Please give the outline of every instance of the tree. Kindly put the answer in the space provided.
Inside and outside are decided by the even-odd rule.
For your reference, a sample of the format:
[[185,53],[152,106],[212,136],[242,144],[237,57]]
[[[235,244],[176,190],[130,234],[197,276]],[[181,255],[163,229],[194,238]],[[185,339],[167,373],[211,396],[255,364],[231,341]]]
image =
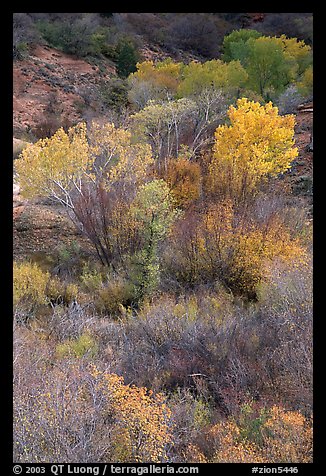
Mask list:
[[146,107],[131,117],[131,126],[136,136],[147,142],[152,146],[153,154],[157,161],[157,166],[159,173],[166,173],[168,159],[172,157],[178,158],[180,151],[184,152],[186,146],[188,158],[196,157],[202,148],[211,143],[212,133],[225,115],[226,107],[226,99],[222,92],[213,88],[208,88],[203,90],[196,96],[167,101],[161,103],[149,102]]
[[92,42],[92,36],[99,28],[99,20],[97,14],[80,14],[66,15],[48,20],[42,20],[37,23],[37,27],[44,38],[49,44],[67,53],[76,55],[82,57],[95,52]]
[[182,130],[187,127],[193,113],[196,108],[196,103],[189,99],[183,98],[178,100],[161,103],[150,103],[143,109],[131,117],[133,131],[137,136],[151,145],[154,157],[158,162],[158,169],[161,170],[163,163],[163,168],[166,172],[167,166],[167,159],[173,155],[177,157],[182,141]]
[[132,213],[141,232],[142,244],[141,250],[136,254],[136,258],[140,271],[137,281],[138,295],[141,300],[145,294],[150,294],[156,287],[158,283],[160,271],[160,266],[158,258],[158,245],[168,234],[175,219],[178,213],[173,207],[173,199],[169,188],[164,180],[154,180],[140,187],[132,207]]
[[249,39],[254,38],[254,39],[258,38],[263,35],[256,30],[244,29],[236,30],[229,34],[224,37],[223,42],[223,53],[222,57],[223,61],[229,62],[233,60],[239,60],[243,65],[243,61],[246,54],[246,44]]
[[312,65],[312,53],[310,45],[306,45],[304,41],[300,41],[295,38],[288,38],[284,35],[281,35],[279,39],[278,39],[283,48],[284,54],[288,61],[293,64],[293,76],[296,77],[302,75],[307,68]]
[[118,56],[117,54],[117,71],[119,76],[125,78],[131,73],[136,72],[136,65],[139,58],[138,52],[132,42],[127,40],[121,40],[117,47]]
[[224,42],[224,52],[223,59],[227,61],[239,60],[249,76],[248,81],[248,86],[265,98],[269,98],[273,95],[283,92],[286,87],[300,77],[311,64],[312,60],[311,47],[305,44],[304,41],[299,41],[295,38],[288,38],[284,35],[277,37],[271,37],[263,36],[255,30],[238,30],[225,37]]
[[86,125],[82,123],[69,129],[67,133],[61,128],[50,138],[41,139],[33,144],[29,144],[23,151],[16,163],[16,169],[19,176],[22,192],[26,197],[43,196],[48,196],[71,210],[74,208],[72,200],[72,190],[80,191],[80,186],[83,178],[88,175],[95,160],[91,155],[86,133]]
[[247,41],[248,51],[246,70],[249,76],[248,82],[250,87],[265,98],[272,92],[282,92],[286,86],[290,83],[293,78],[291,67],[291,63],[286,57],[280,43],[277,38],[261,37],[255,40],[251,39]]
[[259,103],[242,98],[237,101],[237,107],[231,106],[228,112],[230,125],[222,125],[217,128],[215,135],[215,144],[213,150],[213,158],[209,168],[209,177],[212,189],[224,196],[229,196],[240,202],[245,200],[256,193],[258,184],[269,176],[275,176],[284,172],[290,168],[291,163],[298,154],[297,148],[294,148],[294,129],[295,119],[293,115],[279,116],[277,107],[273,107],[271,102],[262,107]]
[[244,86],[248,78],[248,75],[239,61],[233,61],[226,63],[220,60],[212,60],[204,63],[200,63],[193,61],[184,67],[183,78],[178,88],[178,97],[186,97],[198,95],[206,89],[212,88],[220,90],[226,93],[237,94],[238,89]]
[[128,214],[128,207],[138,188],[145,178],[152,159],[149,146],[145,144],[133,143],[130,133],[111,124],[92,124],[88,134],[84,122],[69,129],[67,133],[61,128],[51,138],[43,139],[27,147],[16,162],[16,168],[19,178],[23,195],[30,197],[39,196],[46,196],[64,206],[72,220],[91,241],[102,263],[109,266],[114,263],[114,258],[121,258],[133,248],[136,235]]
[[145,61],[137,64],[137,71],[129,76],[128,81],[130,86],[129,97],[132,103],[136,104],[140,109],[144,107],[149,100],[161,100],[174,97],[181,80],[181,75],[184,67],[183,63],[174,63],[171,58],[169,58],[163,61],[155,63],[152,61]]

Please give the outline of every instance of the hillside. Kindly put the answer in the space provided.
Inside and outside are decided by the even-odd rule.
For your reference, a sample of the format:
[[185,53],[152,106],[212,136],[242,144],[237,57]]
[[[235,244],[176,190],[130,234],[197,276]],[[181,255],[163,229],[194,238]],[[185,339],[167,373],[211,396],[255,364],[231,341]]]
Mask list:
[[23,13],[14,15],[14,39],[13,236],[14,460],[19,463],[153,463],[157,464],[240,463],[311,463],[313,459],[313,305],[312,271],[313,187],[313,76],[312,13]]
[[[139,14],[123,13],[121,14],[90,14],[89,23],[78,14],[17,14],[14,23],[14,54],[20,61],[14,60],[13,71],[13,123],[14,137],[27,140],[42,137],[54,132],[61,125],[69,126],[83,119],[110,115],[110,109],[115,108],[116,95],[125,96],[123,80],[118,83],[110,83],[111,78],[117,78],[117,57],[119,49],[119,41],[129,41],[137,51],[137,60],[158,62],[169,58],[187,63],[194,60],[201,62],[221,57],[223,35],[237,28],[255,29],[278,35],[292,31],[299,36],[308,37],[310,14],[273,14],[269,13],[213,14],[161,14],[157,13]],[[62,35],[67,35],[67,43],[58,49],[52,46],[51,42],[60,41],[60,36],[55,40],[39,32],[41,22],[53,23],[58,26],[71,25],[71,31],[62,30]],[[101,49],[97,52],[90,53],[84,45],[85,51],[78,49],[78,30],[83,24],[85,38],[90,41],[86,35],[99,31]],[[110,55],[103,47],[106,33]],[[73,48],[77,48],[75,54],[66,53]],[[129,105],[124,97],[120,105]],[[201,43],[206,44],[205,49],[200,47]]]
[[[71,124],[82,120],[81,110],[85,104],[85,95],[88,90],[97,88],[101,80],[108,80],[115,72],[114,67],[107,65],[100,70],[99,67],[50,47],[37,45],[32,51],[30,55],[24,60],[14,63],[13,74],[13,127],[15,135],[22,136],[30,131],[35,130],[51,118],[59,124],[64,123]],[[91,101],[90,106],[97,107]]]

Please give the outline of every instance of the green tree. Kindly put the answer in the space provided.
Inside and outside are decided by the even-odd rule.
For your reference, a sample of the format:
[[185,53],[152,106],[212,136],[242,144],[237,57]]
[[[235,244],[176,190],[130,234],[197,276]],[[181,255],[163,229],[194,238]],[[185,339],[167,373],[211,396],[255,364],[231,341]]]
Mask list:
[[246,52],[247,48],[246,44],[248,40],[252,38],[254,39],[258,38],[263,35],[256,30],[244,29],[236,30],[224,37],[223,44],[223,52],[222,59],[227,62],[234,60],[240,60],[243,65],[246,56]]
[[143,245],[141,251],[136,254],[136,261],[139,271],[137,278],[137,284],[138,298],[141,299],[146,295],[150,294],[157,286],[160,274],[160,266],[158,254],[158,245],[168,234],[174,221],[178,214],[177,210],[173,208],[173,199],[169,188],[164,180],[158,179],[143,185],[139,190],[132,208],[132,213],[141,232]]
[[119,76],[125,78],[131,73],[133,73],[137,70],[136,65],[139,59],[139,55],[135,47],[130,40],[121,40],[117,47],[117,71]]
[[287,86],[301,78],[304,73],[312,64],[312,58],[311,47],[300,41],[295,38],[288,38],[284,35],[277,37],[272,37],[262,36],[254,30],[238,30],[225,37],[223,44],[224,48],[224,52],[223,59],[229,62],[239,60],[249,76],[247,86],[254,91],[260,94],[264,99],[268,99],[283,92]]
[[233,61],[226,63],[220,60],[212,60],[204,63],[200,63],[193,61],[183,69],[183,79],[178,88],[178,96],[181,97],[196,96],[208,88],[220,89],[231,94],[237,94],[238,90],[245,84],[248,78],[248,75],[239,61]]
[[281,43],[275,38],[265,37],[261,37],[256,39],[249,39],[247,43],[248,47],[248,54],[246,67],[249,77],[248,84],[252,89],[262,95],[265,99],[270,97],[270,94],[275,92],[278,93],[283,91],[293,78],[291,72],[291,63],[285,55]]

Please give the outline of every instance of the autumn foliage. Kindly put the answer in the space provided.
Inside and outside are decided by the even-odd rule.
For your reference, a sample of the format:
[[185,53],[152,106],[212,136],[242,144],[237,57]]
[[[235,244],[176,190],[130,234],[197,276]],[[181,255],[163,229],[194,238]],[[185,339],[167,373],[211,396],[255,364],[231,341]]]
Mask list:
[[283,173],[290,168],[291,163],[299,153],[294,146],[294,116],[280,116],[276,107],[269,103],[264,106],[244,98],[237,101],[237,107],[230,106],[228,113],[230,125],[222,125],[217,128],[215,135],[215,144],[213,150],[213,159],[209,168],[209,180],[212,190],[240,201],[255,193],[258,184],[269,176],[274,176]]
[[[239,30],[225,36],[222,59],[184,63],[171,60],[139,62],[125,83],[130,107],[125,120],[80,122],[68,129],[60,128],[51,136],[26,145],[14,163],[23,196],[33,204],[49,198],[69,225],[75,227],[78,246],[59,244],[39,266],[34,251],[14,262],[14,352],[15,364],[14,447],[16,462],[63,462],[176,463],[304,463],[312,461],[312,340],[311,219],[305,202],[293,194],[288,179],[298,152],[295,142],[295,115],[281,115],[275,100],[291,86],[292,93],[309,95],[312,83],[311,48],[295,38],[264,36],[256,30]],[[67,236],[58,232],[58,241],[71,240],[72,228]]]
[[280,407],[274,406],[267,410],[263,409],[255,416],[251,404],[243,406],[242,413],[238,419],[222,421],[212,426],[208,432],[213,449],[213,456],[205,456],[198,447],[192,445],[188,448],[190,461],[194,460],[191,455],[195,455],[194,461],[221,463],[288,463],[292,461],[311,462],[312,428],[312,424],[300,412],[292,411],[287,411]]

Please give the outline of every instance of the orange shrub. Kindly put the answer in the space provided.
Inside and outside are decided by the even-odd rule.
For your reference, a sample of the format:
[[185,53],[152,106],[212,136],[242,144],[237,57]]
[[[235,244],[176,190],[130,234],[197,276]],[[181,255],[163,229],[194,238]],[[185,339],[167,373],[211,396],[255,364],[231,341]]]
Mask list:
[[199,164],[190,161],[184,158],[180,158],[178,159],[170,160],[168,163],[167,171],[164,177],[169,186],[177,207],[186,208],[194,201],[199,198],[201,189],[201,173]]

